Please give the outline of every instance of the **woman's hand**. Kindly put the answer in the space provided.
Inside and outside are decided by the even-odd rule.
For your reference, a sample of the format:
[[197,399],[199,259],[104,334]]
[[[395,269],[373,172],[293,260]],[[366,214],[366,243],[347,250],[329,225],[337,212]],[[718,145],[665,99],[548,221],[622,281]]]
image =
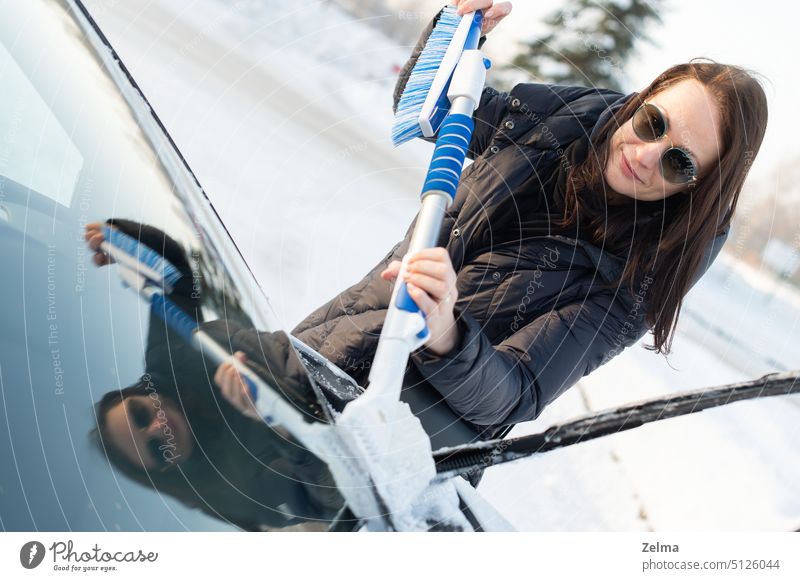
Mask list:
[[113,262],[113,259],[101,249],[100,245],[105,240],[102,229],[106,224],[99,223],[88,223],[85,227],[84,239],[86,240],[90,250],[94,252],[93,259],[94,264],[99,267],[107,265]]
[[458,14],[461,15],[478,10],[484,10],[484,19],[482,25],[482,33],[485,35],[492,31],[502,19],[509,15],[513,7],[511,2],[502,2],[494,3],[493,0],[451,0],[450,4],[458,7]]
[[[220,389],[224,398],[234,407],[249,417],[256,419],[260,419],[259,415],[255,408],[251,395],[250,390],[245,380],[231,362],[225,362],[218,367],[213,379]],[[233,355],[240,363],[245,363],[247,358],[243,352],[238,351]]]
[[[410,296],[426,315],[426,322],[431,335],[425,348],[438,355],[443,355],[453,350],[461,342],[453,310],[457,298],[456,277],[448,252],[442,246],[423,250],[409,257],[405,278]],[[394,261],[379,275],[386,280],[393,280],[397,278],[401,265],[401,261]]]

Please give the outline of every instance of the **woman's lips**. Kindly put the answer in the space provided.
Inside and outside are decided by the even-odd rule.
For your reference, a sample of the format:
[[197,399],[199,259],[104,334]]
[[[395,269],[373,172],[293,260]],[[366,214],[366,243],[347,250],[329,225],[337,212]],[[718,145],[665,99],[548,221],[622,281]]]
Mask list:
[[[174,444],[181,445],[185,437],[186,431],[183,415],[173,410],[166,406],[164,406],[165,420],[164,425],[162,425],[162,431],[163,433],[168,425],[169,429],[167,433],[171,432],[172,438],[169,443]],[[164,434],[166,441],[166,434]]]
[[621,155],[622,159],[621,167],[623,172],[626,176],[630,178],[638,181],[644,183],[635,173],[629,163],[623,152]]

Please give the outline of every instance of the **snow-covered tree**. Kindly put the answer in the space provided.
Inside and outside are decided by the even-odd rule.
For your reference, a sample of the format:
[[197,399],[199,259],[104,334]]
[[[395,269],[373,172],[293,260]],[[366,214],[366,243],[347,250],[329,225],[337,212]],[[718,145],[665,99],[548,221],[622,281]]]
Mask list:
[[524,49],[512,62],[512,67],[526,70],[538,79],[559,84],[574,84],[624,90],[626,83],[625,64],[633,53],[637,42],[642,41],[653,42],[646,32],[652,22],[661,23],[659,12],[661,0],[567,0],[563,8],[545,19],[550,31],[543,36],[524,43]]

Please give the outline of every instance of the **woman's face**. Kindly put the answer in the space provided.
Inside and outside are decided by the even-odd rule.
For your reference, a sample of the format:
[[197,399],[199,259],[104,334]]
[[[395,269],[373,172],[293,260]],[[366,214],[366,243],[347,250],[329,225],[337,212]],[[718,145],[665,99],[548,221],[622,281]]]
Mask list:
[[190,429],[184,416],[171,401],[154,393],[150,395],[130,396],[109,410],[106,419],[106,434],[111,441],[107,443],[125,455],[132,464],[140,465],[149,470],[166,469],[189,458],[193,447]]
[[668,124],[667,136],[655,142],[642,141],[634,132],[631,119],[615,131],[611,139],[610,152],[604,174],[608,186],[623,196],[645,201],[659,200],[685,190],[687,186],[668,182],[660,174],[660,157],[673,144],[688,151],[698,168],[699,181],[710,172],[720,155],[719,112],[713,97],[705,86],[695,79],[686,79],[650,97],[647,101],[658,106],[666,116]]

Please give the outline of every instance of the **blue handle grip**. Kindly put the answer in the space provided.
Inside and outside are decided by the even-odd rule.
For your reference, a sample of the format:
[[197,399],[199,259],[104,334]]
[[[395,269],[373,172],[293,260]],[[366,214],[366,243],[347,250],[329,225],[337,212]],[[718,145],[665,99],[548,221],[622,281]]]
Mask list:
[[444,191],[454,200],[474,127],[474,123],[471,116],[460,114],[451,114],[446,119],[440,130],[427,176],[422,191],[424,193],[433,190]]

